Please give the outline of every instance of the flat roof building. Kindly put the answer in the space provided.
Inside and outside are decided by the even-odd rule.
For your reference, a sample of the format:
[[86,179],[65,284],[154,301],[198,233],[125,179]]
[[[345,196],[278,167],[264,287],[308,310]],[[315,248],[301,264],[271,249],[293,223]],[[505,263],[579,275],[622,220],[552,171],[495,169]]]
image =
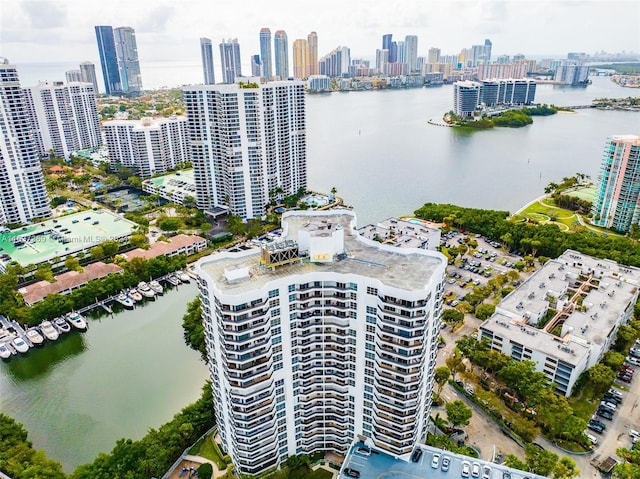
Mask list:
[[500,351],[516,360],[531,360],[537,363],[537,370],[544,373],[559,393],[569,396],[576,381],[581,373],[597,363],[615,340],[619,326],[628,322],[632,315],[640,284],[640,269],[617,264],[612,260],[596,258],[567,249],[559,258],[550,260],[519,287],[502,300],[491,317],[481,324],[477,339],[488,340],[491,348]]
[[347,209],[287,212],[282,216],[282,242],[240,252],[219,252],[196,263],[218,429],[224,448],[242,474],[254,474],[284,462],[288,456],[328,450],[344,455],[359,435],[368,438],[376,447],[395,456],[407,457],[426,433],[430,411],[446,258],[438,252],[415,248],[397,248],[370,240],[357,234],[355,213]]
[[358,229],[359,234],[369,239],[398,247],[421,248],[435,251],[440,244],[440,240],[441,234],[440,229],[428,226],[421,220],[406,220],[395,218],[389,218],[374,225],[372,224],[364,226]]
[[195,180],[193,170],[183,170],[173,173],[144,180],[142,183],[142,190],[150,194],[156,194],[170,202],[176,203],[181,205],[185,205],[185,198],[192,198],[195,202],[196,194]]

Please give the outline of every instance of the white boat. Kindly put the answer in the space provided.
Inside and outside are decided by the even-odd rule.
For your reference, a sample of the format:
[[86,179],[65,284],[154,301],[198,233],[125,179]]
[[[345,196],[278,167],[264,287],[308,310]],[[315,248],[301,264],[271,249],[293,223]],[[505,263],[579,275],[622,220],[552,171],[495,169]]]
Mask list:
[[164,289],[162,285],[157,281],[153,280],[148,283],[150,288],[157,294],[163,294]]
[[197,280],[198,277],[192,267],[188,267],[185,271],[186,274],[191,278],[195,280]]
[[132,300],[136,302],[142,301],[142,296],[136,289],[132,288],[128,293],[128,297]]
[[14,347],[18,352],[23,353],[23,354],[28,352],[30,347],[29,346],[24,340],[23,338],[18,336],[18,337],[14,338],[12,342],[12,343]]
[[0,343],[0,359],[1,359],[5,360],[10,358],[13,354],[11,350],[4,344],[6,343]]
[[190,277],[184,271],[178,270],[180,271],[176,271],[175,274],[180,280],[181,281],[185,283],[189,283],[190,281]]
[[181,282],[179,278],[173,275],[170,275],[166,277],[166,279],[170,284],[174,286],[177,286],[182,283]]
[[43,345],[44,341],[44,339],[43,335],[39,332],[37,328],[33,327],[26,330],[26,336],[29,340],[35,346],[39,346]]
[[58,339],[59,335],[57,330],[50,321],[43,321],[40,325],[40,329],[45,338],[49,340],[54,341]]
[[144,297],[147,298],[153,298],[155,295],[155,293],[146,282],[140,282],[137,287],[138,292]]
[[134,300],[128,296],[128,295],[124,293],[125,292],[121,293],[115,298],[117,302],[123,306],[128,309],[130,309],[134,308],[135,304]]
[[84,317],[79,313],[73,311],[67,314],[66,319],[73,327],[84,332],[87,328],[87,323]]
[[71,331],[71,327],[69,323],[66,321],[64,317],[59,317],[55,319],[53,323],[60,333],[67,333]]

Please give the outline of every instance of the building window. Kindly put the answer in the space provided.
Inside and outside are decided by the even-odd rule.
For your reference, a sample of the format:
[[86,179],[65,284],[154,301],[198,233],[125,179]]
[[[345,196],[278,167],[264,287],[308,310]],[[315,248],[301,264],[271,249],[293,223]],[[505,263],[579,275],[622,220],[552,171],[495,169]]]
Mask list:
[[274,298],[278,296],[279,295],[279,291],[280,290],[277,289],[269,291],[269,298]]
[[378,292],[377,288],[371,287],[367,287],[367,294],[373,295],[377,296]]

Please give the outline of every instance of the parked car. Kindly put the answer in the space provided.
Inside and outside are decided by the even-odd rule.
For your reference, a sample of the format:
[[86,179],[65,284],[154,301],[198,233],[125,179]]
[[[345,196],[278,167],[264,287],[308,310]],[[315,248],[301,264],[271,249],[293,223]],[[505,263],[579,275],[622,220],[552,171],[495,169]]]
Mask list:
[[617,396],[612,395],[608,394],[604,394],[606,395],[602,398],[605,401],[610,402],[614,404],[618,405],[622,403],[622,399]]
[[437,469],[439,466],[440,458],[440,454],[436,453],[434,454],[433,455],[431,465],[432,468]]
[[486,465],[485,465],[482,470],[482,479],[491,479],[491,474],[492,470],[490,466]]
[[618,390],[614,388],[610,388],[607,394],[610,394],[615,395],[621,398],[623,398],[623,393]]
[[640,358],[638,358],[631,356],[627,356],[625,359],[626,362],[633,365],[638,366],[640,366]]
[[462,461],[461,476],[466,478],[470,477],[471,467],[470,463],[467,461]]
[[417,448],[413,453],[411,457],[412,462],[419,462],[423,452],[421,448]]
[[606,428],[606,424],[593,418],[589,420],[588,424],[592,424],[596,426],[601,427],[604,431]]
[[610,402],[605,401],[601,401],[600,403],[600,407],[603,408],[610,410],[613,412],[614,412],[617,410],[617,406],[614,404]]
[[448,456],[444,456],[442,459],[441,466],[441,470],[446,472],[447,471],[449,470],[450,463],[450,459]]
[[640,348],[638,348],[632,347],[629,351],[629,353],[630,355],[635,357],[640,358]]
[[360,473],[359,471],[352,468],[347,468],[344,470],[344,474],[349,477],[352,477],[357,479],[360,477]]
[[612,420],[613,419],[613,415],[609,410],[603,409],[599,409],[596,411],[596,415],[603,418],[608,420]]
[[598,441],[596,437],[586,432],[585,433],[585,434],[588,439],[594,446],[598,444]]
[[589,429],[597,433],[601,434],[603,433],[605,429],[596,423],[589,421],[587,425],[588,429]]
[[472,466],[472,470],[471,473],[472,477],[480,477],[480,470],[481,472],[480,464],[476,462],[474,462]]
[[633,378],[633,376],[629,374],[625,373],[618,373],[617,378],[624,382],[628,383],[632,382]]

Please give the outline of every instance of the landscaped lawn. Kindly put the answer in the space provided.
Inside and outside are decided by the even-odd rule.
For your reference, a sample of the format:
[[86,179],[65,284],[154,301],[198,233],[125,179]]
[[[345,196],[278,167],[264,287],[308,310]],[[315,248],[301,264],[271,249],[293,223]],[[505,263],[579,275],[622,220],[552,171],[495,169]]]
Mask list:
[[190,453],[201,456],[210,460],[217,464],[220,470],[224,470],[226,467],[224,460],[220,456],[213,445],[214,436],[213,434],[204,438],[200,444],[198,451],[190,451]]
[[319,468],[310,473],[311,474],[306,475],[305,479],[329,479],[334,475],[330,472],[324,469]]

